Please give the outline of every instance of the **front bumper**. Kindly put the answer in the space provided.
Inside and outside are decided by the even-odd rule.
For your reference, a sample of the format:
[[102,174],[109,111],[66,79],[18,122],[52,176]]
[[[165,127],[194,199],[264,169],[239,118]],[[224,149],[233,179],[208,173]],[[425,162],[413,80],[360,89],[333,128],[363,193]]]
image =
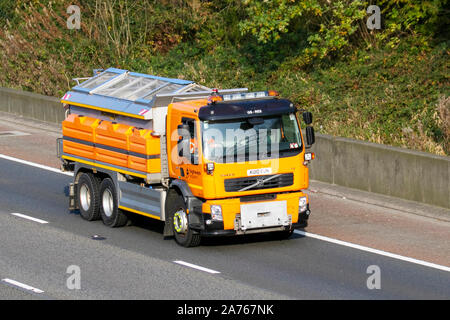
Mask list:
[[[223,221],[215,221],[211,220],[211,215],[208,213],[204,213],[197,211],[195,212],[196,216],[201,214],[203,222],[201,225],[200,224],[190,226],[198,232],[203,236],[207,237],[220,236],[227,236],[242,235],[260,233],[280,231],[286,231],[303,228],[307,227],[308,223],[308,219],[311,212],[309,208],[309,204],[307,204],[307,210],[303,212],[299,213],[298,221],[287,226],[280,226],[260,228],[243,230],[239,229],[239,225],[237,222],[234,229],[224,229],[224,225]],[[209,219],[210,223],[206,223]]]

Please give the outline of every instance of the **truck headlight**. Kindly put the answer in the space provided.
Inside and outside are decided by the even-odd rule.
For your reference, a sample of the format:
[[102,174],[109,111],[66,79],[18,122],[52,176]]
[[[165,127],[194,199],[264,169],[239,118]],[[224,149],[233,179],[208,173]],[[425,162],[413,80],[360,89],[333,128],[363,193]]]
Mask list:
[[222,210],[221,206],[219,205],[211,205],[211,216],[212,220],[219,221],[223,221]]
[[214,167],[215,167],[213,162],[209,162],[207,163],[206,164],[206,170],[208,174],[212,175],[214,171]]
[[299,212],[302,212],[307,210],[307,197],[300,197],[299,200]]
[[311,152],[306,152],[304,155],[304,163],[303,163],[305,166],[309,164],[308,163],[312,160],[315,159],[315,154]]

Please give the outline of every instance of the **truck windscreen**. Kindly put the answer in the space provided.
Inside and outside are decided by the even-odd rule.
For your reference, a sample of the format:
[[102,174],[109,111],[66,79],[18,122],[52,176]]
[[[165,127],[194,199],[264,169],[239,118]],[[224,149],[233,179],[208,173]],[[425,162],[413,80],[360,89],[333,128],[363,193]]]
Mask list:
[[293,112],[289,114],[285,114],[266,116],[258,116],[249,118],[217,121],[202,121],[202,135],[203,151],[205,159],[221,163],[252,161],[296,155],[302,150],[301,136],[296,116]]

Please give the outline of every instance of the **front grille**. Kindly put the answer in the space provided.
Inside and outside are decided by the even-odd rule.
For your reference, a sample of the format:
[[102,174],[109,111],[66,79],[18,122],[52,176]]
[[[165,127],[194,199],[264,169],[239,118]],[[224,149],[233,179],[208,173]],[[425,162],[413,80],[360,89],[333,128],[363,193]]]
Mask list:
[[[258,184],[254,186],[242,191],[252,190],[256,190],[274,188],[279,188],[289,186],[293,184],[293,173],[286,173],[288,174],[274,175],[270,175],[247,177],[242,178],[226,179],[225,182],[225,192],[235,192],[239,191],[244,188],[248,187],[259,182]],[[275,177],[267,181],[263,182],[262,181],[271,177]]]
[[257,195],[252,195],[244,196],[240,197],[240,202],[248,202],[261,201],[274,200],[278,197],[277,196],[276,194],[255,194]]

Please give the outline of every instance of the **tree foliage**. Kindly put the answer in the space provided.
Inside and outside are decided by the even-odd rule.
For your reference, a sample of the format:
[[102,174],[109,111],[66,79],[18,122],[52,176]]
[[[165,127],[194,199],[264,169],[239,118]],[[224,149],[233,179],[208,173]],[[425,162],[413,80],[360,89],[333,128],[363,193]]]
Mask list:
[[[302,53],[307,62],[314,58],[323,59],[349,53],[354,48],[362,45],[368,47],[378,46],[388,44],[392,47],[398,44],[401,37],[407,34],[412,34],[426,38],[443,31],[439,28],[448,27],[448,12],[446,8],[447,0],[442,1],[436,0],[429,1],[409,0],[381,0],[374,3],[370,1],[338,0],[333,1],[327,0],[244,0],[248,18],[239,24],[240,29],[243,34],[251,34],[261,43],[276,42],[289,33],[305,34],[309,45]],[[381,7],[383,26],[381,30],[368,31],[366,21],[369,15],[366,10],[370,4],[375,4]],[[427,45],[427,41],[423,39],[423,45]]]

